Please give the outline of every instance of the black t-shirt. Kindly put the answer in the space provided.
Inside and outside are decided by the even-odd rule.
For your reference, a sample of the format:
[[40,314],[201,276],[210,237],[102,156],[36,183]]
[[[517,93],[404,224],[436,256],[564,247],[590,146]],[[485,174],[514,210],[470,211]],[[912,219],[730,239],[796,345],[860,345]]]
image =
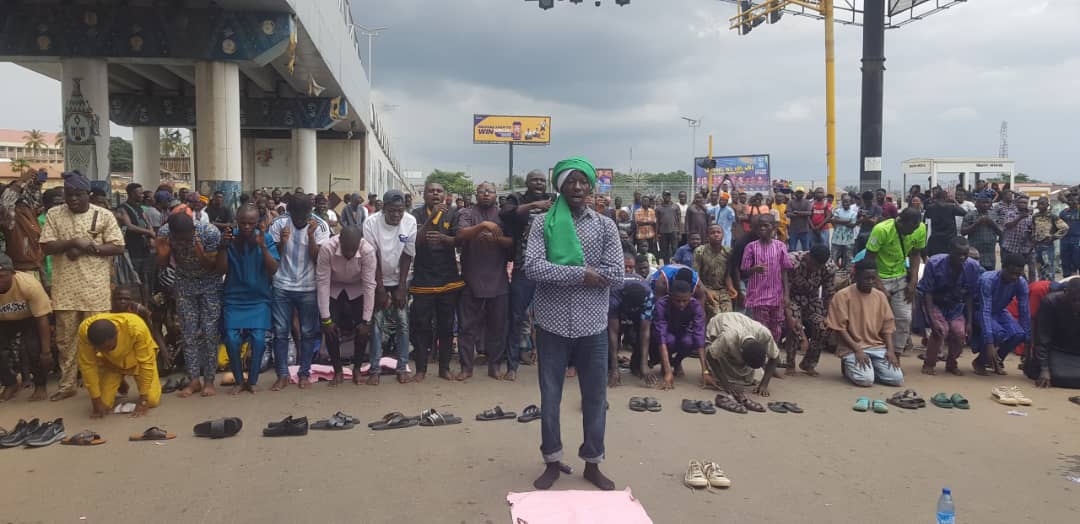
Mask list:
[[[150,256],[150,249],[147,237],[141,234],[129,231],[124,232],[125,247],[128,251],[129,256],[133,258],[145,258]],[[150,228],[141,207],[137,205],[134,206],[126,202],[119,207],[127,216],[130,222],[138,227]]]
[[417,288],[439,288],[462,280],[459,272],[454,246],[448,246],[441,244],[429,244],[424,238],[426,231],[437,227],[439,232],[449,236],[455,236],[458,229],[457,213],[453,208],[449,208],[439,219],[437,224],[433,223],[434,218],[428,212],[425,206],[421,205],[413,210],[412,214],[417,222],[416,253],[413,263],[413,272],[412,287]]
[[[732,245],[732,250],[728,265],[728,270],[734,280],[736,275],[736,271],[740,271],[740,268],[746,247],[752,242],[758,239],[757,234],[745,234],[738,238]],[[748,277],[745,275],[740,275],[744,278]]]
[[233,223],[233,211],[227,207],[229,206],[223,206],[219,208],[215,208],[209,205],[205,210],[209,219],[212,224],[217,223]]
[[525,248],[531,222],[535,215],[542,214],[541,210],[533,210],[528,217],[522,217],[517,214],[517,206],[539,201],[553,199],[555,196],[545,193],[536,194],[524,193],[515,193],[508,196],[504,205],[500,211],[500,216],[506,226],[505,233],[514,239],[514,265],[515,271],[523,269]]
[[962,217],[967,213],[960,206],[950,203],[945,203],[939,204],[935,203],[925,208],[924,218],[930,221],[931,227],[931,236],[943,238],[947,239],[955,237],[957,234],[955,217]]

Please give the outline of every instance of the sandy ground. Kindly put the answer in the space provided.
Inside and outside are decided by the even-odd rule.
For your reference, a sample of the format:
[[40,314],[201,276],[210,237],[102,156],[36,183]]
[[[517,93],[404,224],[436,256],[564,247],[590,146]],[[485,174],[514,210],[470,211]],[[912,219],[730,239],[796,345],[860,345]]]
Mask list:
[[[378,387],[348,385],[230,397],[180,399],[171,394],[146,420],[117,416],[91,421],[86,393],[62,403],[31,403],[22,398],[0,405],[0,424],[10,429],[20,417],[64,418],[69,434],[91,427],[110,441],[97,448],[65,447],[0,450],[0,522],[220,522],[509,523],[507,491],[528,491],[540,469],[539,422],[476,422],[473,415],[496,404],[518,411],[539,399],[534,367],[524,367],[517,383],[496,383],[485,377],[461,384],[432,379],[421,385],[398,385],[390,376]],[[799,401],[806,414],[688,415],[678,409],[681,398],[712,398],[697,386],[698,366],[693,362],[674,392],[651,391],[665,405],[661,413],[629,412],[627,398],[651,393],[626,374],[623,386],[609,391],[606,471],[620,488],[630,486],[655,522],[931,522],[941,487],[953,488],[959,522],[1080,522],[1080,485],[1065,478],[1080,475],[1080,407],[1067,402],[1068,390],[1036,390],[1013,370],[1008,378],[922,376],[915,358],[904,359],[909,384],[928,399],[935,391],[960,392],[973,401],[970,412],[931,407],[913,412],[893,407],[888,415],[852,412],[851,405],[858,395],[885,398],[896,390],[878,386],[865,391],[843,383],[835,358],[825,355],[820,379],[802,376],[773,381],[773,400]],[[261,427],[290,414],[322,419],[340,409],[368,421],[394,410],[418,412],[428,406],[450,411],[466,419],[463,425],[373,432],[362,427],[342,432],[312,432],[304,438],[262,438]],[[692,491],[681,484],[688,459],[717,460],[735,483],[730,490]],[[221,441],[193,438],[190,428],[199,421],[224,416],[241,416],[246,424],[239,436]],[[988,389],[996,382],[1020,385],[1035,402],[1026,417],[1006,415],[1010,408],[991,402]],[[564,401],[564,442],[571,458],[580,442],[579,392],[571,379]],[[127,436],[157,424],[180,435],[164,444],[127,442]],[[590,489],[580,475],[583,464],[574,457],[575,474],[556,483],[557,489]],[[273,378],[264,374],[261,386],[268,387]]]

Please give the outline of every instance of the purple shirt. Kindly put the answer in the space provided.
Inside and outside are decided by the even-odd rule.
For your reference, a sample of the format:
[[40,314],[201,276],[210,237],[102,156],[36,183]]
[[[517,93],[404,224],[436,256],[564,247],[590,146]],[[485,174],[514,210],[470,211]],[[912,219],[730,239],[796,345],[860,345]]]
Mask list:
[[659,342],[668,346],[669,351],[674,350],[677,341],[689,338],[692,343],[694,349],[703,348],[705,344],[705,316],[703,308],[697,299],[691,298],[690,302],[686,309],[680,311],[669,305],[670,297],[663,297],[653,305],[653,329]]
[[[491,298],[509,293],[509,279],[507,271],[507,263],[512,253],[512,248],[501,248],[497,243],[474,239],[463,244],[461,251],[461,259],[462,275],[473,296],[480,298]],[[500,210],[496,205],[484,210],[477,205],[458,211],[458,226],[459,230],[471,227],[486,221],[495,223],[505,230],[506,226],[500,217]]]
[[934,303],[947,321],[963,314],[967,298],[976,296],[979,292],[978,280],[983,271],[981,265],[973,259],[967,257],[959,275],[955,274],[949,263],[949,254],[939,254],[931,257],[923,269],[923,275],[918,284],[917,289],[924,294],[932,294]]
[[[788,256],[787,249],[784,243],[774,239],[767,244],[762,244],[760,240],[754,241],[747,245],[744,252],[740,269],[743,274],[749,276],[745,303],[746,307],[765,306],[782,306],[783,292],[782,271],[793,269],[793,264]],[[763,265],[765,269],[764,273],[756,274],[750,270],[757,265]]]

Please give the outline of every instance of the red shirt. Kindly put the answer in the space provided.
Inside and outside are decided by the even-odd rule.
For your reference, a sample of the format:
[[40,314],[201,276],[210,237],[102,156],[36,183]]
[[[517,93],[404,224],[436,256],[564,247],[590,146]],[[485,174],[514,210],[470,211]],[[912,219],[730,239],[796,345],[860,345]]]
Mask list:
[[831,206],[824,200],[820,202],[816,201],[812,201],[810,221],[812,225],[819,228],[824,222],[827,214],[831,212]]
[[[1051,282],[1048,280],[1041,280],[1029,284],[1029,306],[1032,323],[1037,318],[1037,313],[1042,300],[1047,296],[1050,291],[1050,286]],[[1018,320],[1019,314],[1017,302],[1015,297],[1006,308],[1012,316]],[[1025,344],[1019,344],[1015,350],[1016,354],[1023,354],[1025,350]]]

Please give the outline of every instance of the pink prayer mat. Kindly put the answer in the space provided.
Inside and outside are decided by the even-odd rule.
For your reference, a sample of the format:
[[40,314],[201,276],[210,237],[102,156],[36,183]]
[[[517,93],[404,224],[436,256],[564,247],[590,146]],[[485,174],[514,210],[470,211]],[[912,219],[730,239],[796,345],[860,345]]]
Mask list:
[[[323,380],[328,381],[332,380],[333,376],[333,367],[329,365],[312,364],[311,368],[310,377],[313,381]],[[397,365],[397,359],[389,357],[382,357],[379,362],[381,368],[391,370],[395,370]],[[290,382],[294,384],[298,383],[298,378],[299,366],[294,365],[288,367],[290,375]],[[351,381],[353,374],[351,367],[345,366],[343,369],[343,378]],[[361,375],[365,375],[369,372],[370,365],[366,363],[361,366]],[[410,373],[412,368],[407,368]]]
[[521,493],[508,492],[507,500],[511,507],[512,524],[653,524],[640,502],[634,498],[629,487],[622,491],[587,491],[579,490],[557,491],[536,491]]

